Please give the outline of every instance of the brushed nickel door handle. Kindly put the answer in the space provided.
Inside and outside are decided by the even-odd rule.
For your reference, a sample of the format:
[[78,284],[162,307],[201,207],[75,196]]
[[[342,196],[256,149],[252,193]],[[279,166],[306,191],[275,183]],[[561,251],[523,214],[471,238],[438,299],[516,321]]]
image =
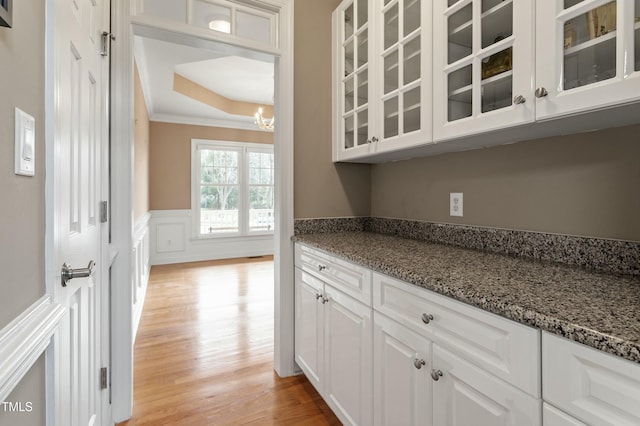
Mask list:
[[68,281],[75,278],[84,278],[92,276],[94,272],[95,267],[95,263],[92,259],[86,268],[73,269],[66,263],[62,264],[61,277],[61,283],[63,287],[67,286]]

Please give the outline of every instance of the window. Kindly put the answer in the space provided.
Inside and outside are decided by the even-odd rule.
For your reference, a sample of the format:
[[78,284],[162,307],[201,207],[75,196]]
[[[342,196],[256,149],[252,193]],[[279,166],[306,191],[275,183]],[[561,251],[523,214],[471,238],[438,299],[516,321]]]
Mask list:
[[232,142],[192,140],[193,201],[192,202],[195,219],[195,232],[197,237],[238,236],[261,234],[272,234],[274,229],[274,163],[273,146],[269,145]]

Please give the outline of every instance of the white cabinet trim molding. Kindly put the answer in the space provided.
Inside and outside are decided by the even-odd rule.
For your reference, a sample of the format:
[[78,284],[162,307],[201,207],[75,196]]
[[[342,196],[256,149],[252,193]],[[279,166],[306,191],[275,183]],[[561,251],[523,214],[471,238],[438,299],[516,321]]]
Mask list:
[[59,324],[65,313],[63,305],[53,303],[50,296],[46,295],[33,304],[0,331],[0,401],[4,401],[50,344],[51,338],[58,328]]
[[133,308],[133,324],[132,337],[134,343],[141,317],[148,283],[151,264],[150,261],[150,243],[149,222],[151,217],[150,213],[147,213],[136,221],[134,230],[133,247],[133,278],[132,282]]

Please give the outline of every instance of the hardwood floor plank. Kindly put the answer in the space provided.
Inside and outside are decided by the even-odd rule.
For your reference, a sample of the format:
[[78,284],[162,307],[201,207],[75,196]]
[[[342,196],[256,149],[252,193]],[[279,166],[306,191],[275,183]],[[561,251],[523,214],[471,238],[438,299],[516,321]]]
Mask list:
[[265,257],[156,266],[152,268],[144,309],[135,346],[134,375],[134,410],[132,419],[119,426],[174,425],[234,425],[239,424],[274,425],[340,425],[339,421],[304,376],[279,378],[273,370],[273,258]]

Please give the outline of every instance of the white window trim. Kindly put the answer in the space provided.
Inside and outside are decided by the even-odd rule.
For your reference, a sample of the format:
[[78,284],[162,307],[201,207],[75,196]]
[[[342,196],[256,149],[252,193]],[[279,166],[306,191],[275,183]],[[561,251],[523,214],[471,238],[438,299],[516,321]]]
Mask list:
[[[249,239],[256,237],[273,236],[275,231],[249,231],[248,226],[248,191],[246,191],[249,185],[246,181],[246,175],[245,171],[248,166],[246,153],[248,149],[252,152],[265,152],[274,153],[274,146],[270,144],[228,141],[222,140],[191,139],[191,218],[192,225],[191,236],[191,240],[225,239],[223,238],[244,239]],[[200,234],[200,207],[199,202],[200,172],[200,168],[196,167],[200,162],[198,146],[204,145],[213,149],[219,149],[234,150],[240,152],[240,160],[242,164],[240,168],[243,172],[239,174],[239,184],[241,197],[239,209],[239,232],[228,232],[216,234]]]

